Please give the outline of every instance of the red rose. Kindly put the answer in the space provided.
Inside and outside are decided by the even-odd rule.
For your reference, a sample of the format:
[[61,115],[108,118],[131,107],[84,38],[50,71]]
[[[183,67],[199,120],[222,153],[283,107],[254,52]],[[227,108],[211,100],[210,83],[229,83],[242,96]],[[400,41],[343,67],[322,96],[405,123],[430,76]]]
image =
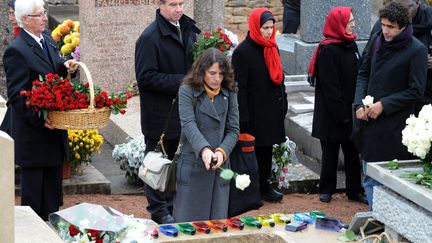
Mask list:
[[79,231],[74,225],[70,225],[69,228],[69,232],[70,236],[74,236],[78,234],[79,232]]
[[282,169],[283,173],[288,173],[288,167],[283,167]]
[[20,91],[20,96],[27,96],[27,92],[25,90],[21,90],[23,91]]
[[90,230],[89,228],[88,233],[90,233],[91,237],[94,238],[98,237],[99,231],[91,229]]
[[96,239],[95,243],[103,243],[103,239],[99,238],[97,239]]
[[121,114],[125,114],[126,112],[126,110],[122,109],[120,111]]

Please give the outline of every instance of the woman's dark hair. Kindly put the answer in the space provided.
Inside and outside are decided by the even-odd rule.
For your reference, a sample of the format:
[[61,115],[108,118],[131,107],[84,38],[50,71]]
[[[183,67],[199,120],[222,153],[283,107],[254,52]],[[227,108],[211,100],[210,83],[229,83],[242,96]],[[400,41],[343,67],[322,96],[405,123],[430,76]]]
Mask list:
[[237,92],[237,84],[234,79],[233,69],[232,71],[231,65],[224,54],[220,51],[215,48],[209,48],[194,62],[192,67],[187,76],[183,79],[183,83],[187,84],[191,86],[196,89],[204,87],[204,79],[206,71],[215,63],[219,63],[220,68],[223,73],[223,80],[221,85],[225,87],[230,91]]
[[407,25],[411,23],[409,12],[408,8],[405,7],[399,3],[394,2],[390,2],[392,3],[387,4],[383,9],[379,10],[379,15],[380,19],[386,19],[390,21],[391,22],[396,22],[400,28],[406,27]]

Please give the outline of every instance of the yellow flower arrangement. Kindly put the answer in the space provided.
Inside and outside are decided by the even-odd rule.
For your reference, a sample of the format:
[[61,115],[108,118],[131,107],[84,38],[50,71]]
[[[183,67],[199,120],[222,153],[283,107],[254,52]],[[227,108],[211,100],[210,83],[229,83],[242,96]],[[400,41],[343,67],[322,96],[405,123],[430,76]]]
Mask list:
[[68,130],[69,150],[69,161],[73,170],[75,171],[79,170],[80,165],[83,163],[89,164],[92,160],[92,156],[93,152],[99,152],[101,146],[104,140],[102,135],[99,134],[97,130]]
[[80,21],[73,21],[69,19],[66,19],[54,29],[51,33],[52,38],[59,44],[60,53],[68,59],[72,59],[72,52],[74,52],[76,47],[80,44]]

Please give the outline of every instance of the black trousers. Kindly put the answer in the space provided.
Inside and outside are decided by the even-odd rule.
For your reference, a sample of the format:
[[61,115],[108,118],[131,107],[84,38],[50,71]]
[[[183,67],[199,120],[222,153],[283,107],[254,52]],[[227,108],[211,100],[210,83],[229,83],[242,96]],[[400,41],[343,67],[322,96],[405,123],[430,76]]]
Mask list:
[[282,33],[291,33],[296,34],[299,26],[300,24],[300,12],[287,7],[284,7],[283,18],[283,26]]
[[271,174],[272,160],[272,146],[256,146],[255,148],[255,152],[258,165],[259,176],[260,186],[260,193],[264,193],[268,192],[271,188],[269,183],[269,179]]
[[354,197],[360,192],[362,192],[361,181],[361,166],[358,152],[352,141],[342,142],[336,142],[322,141],[321,139],[322,156],[321,173],[320,177],[319,190],[321,194],[327,193],[332,194],[336,191],[337,171],[339,149],[341,146],[344,156],[344,166],[346,178],[346,195],[349,197]]
[[[174,193],[167,193],[152,189],[149,185],[145,185],[146,196],[148,204],[146,209],[151,215],[151,219],[159,223],[160,218],[166,215],[171,215],[173,211],[173,199]],[[172,159],[178,147],[179,139],[170,140],[164,139],[164,146],[168,155],[169,159]],[[151,139],[145,138],[145,142],[146,146],[145,153],[149,151],[153,151],[158,143],[159,139]]]
[[44,221],[48,221],[48,215],[59,210],[59,207],[62,203],[62,187],[63,165],[53,167],[21,168],[21,174],[20,178],[21,182],[21,206],[30,206]]

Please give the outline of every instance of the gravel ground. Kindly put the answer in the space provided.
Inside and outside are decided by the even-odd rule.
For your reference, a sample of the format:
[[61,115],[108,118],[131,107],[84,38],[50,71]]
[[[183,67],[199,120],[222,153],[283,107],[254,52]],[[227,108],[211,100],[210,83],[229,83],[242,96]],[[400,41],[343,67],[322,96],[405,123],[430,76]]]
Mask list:
[[[243,214],[249,216],[256,216],[261,214],[284,213],[291,214],[297,211],[308,212],[312,210],[319,210],[325,212],[327,215],[341,219],[345,223],[350,223],[352,218],[356,212],[367,211],[367,206],[361,203],[351,201],[343,194],[333,194],[333,200],[329,203],[324,203],[320,202],[317,194],[286,194],[281,203],[264,203],[264,206],[257,210],[251,211]],[[64,198],[64,205],[62,209],[84,202],[109,206],[125,214],[132,214],[136,217],[143,218],[150,218],[149,213],[145,210],[147,203],[145,196],[119,195],[95,195],[66,195]],[[16,196],[16,204],[20,205],[20,198]]]

